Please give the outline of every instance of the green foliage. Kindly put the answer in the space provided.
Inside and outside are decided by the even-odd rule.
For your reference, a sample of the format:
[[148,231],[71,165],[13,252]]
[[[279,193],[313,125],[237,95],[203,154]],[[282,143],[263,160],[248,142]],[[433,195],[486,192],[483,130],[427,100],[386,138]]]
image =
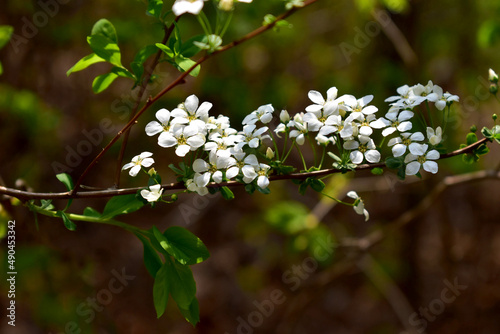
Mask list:
[[[70,175],[69,175],[65,173],[61,173],[56,175],[57,179],[63,183],[66,187],[67,190],[70,191],[73,189],[74,185],[73,181]],[[65,210],[69,208],[73,200],[74,199],[69,199],[67,204]]]
[[220,191],[224,199],[229,200],[231,200],[235,198],[234,193],[227,187],[225,186],[220,188]]
[[156,239],[161,246],[168,254],[172,256],[180,263],[184,265],[190,265],[200,263],[207,259],[209,256],[208,250],[200,239],[186,229],[177,226],[173,226],[166,230],[163,234],[155,227],[153,227],[153,232]]
[[67,229],[71,231],[75,231],[76,229],[76,224],[71,221],[68,217],[65,212],[61,211],[57,211],[57,215],[61,217],[63,221],[64,225]]
[[140,240],[143,244],[144,249],[144,253],[143,257],[146,268],[151,276],[155,277],[158,271],[162,265],[162,263],[155,249],[147,239],[142,235],[138,233],[134,233]]
[[308,187],[311,187],[314,191],[318,192],[322,192],[325,187],[325,186],[324,182],[314,177],[309,177],[304,180],[293,180],[293,182],[299,185],[299,194],[304,195]]
[[166,261],[156,272],[153,288],[154,305],[157,313],[158,318],[164,314],[168,301],[169,294],[171,289],[170,289],[168,276],[169,274],[169,269]]
[[148,5],[146,13],[151,16],[155,17],[156,19],[160,20],[162,12],[163,6],[163,1],[161,0],[148,0]]
[[135,194],[129,194],[131,195],[117,196],[110,199],[103,210],[102,219],[110,219],[118,215],[130,213],[138,210],[144,206],[143,202],[137,199]]
[[[4,25],[2,26],[0,26],[0,49],[3,48],[10,39],[13,33],[14,29],[12,26],[8,26]],[[1,62],[0,65],[0,76],[3,72],[3,68]]]

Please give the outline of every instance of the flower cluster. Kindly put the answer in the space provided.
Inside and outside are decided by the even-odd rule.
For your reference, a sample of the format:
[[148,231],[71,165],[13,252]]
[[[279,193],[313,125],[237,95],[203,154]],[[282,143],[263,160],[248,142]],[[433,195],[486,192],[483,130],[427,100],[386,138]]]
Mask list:
[[[173,13],[177,16],[187,13],[193,14],[194,15],[198,15],[204,7],[204,2],[208,0],[176,0],[172,7]],[[233,9],[234,2],[250,3],[254,0],[219,0],[219,8],[223,10],[228,11]]]
[[[437,173],[440,154],[436,149],[443,139],[444,130],[439,126],[435,128],[426,125],[419,131],[411,132],[419,126],[418,117],[423,125],[437,116],[430,114],[429,101],[446,116],[444,108],[459,100],[457,96],[444,91],[430,81],[427,85],[403,86],[397,89],[398,95],[385,99],[390,105],[384,117],[377,117],[378,108],[370,104],[373,99],[371,94],[358,99],[350,94],[339,95],[336,86],[326,91],[326,99],[319,91],[310,90],[308,96],[312,103],[300,112],[291,117],[285,109],[279,113],[279,123],[272,131],[269,127],[275,115],[275,108],[270,104],[262,105],[245,117],[240,131],[232,128],[228,117],[221,115],[216,117],[209,114],[213,106],[209,101],[201,103],[195,95],[190,96],[173,110],[161,109],[156,112],[156,120],[147,123],[145,130],[148,136],[157,136],[158,146],[175,149],[175,155],[191,162],[180,169],[171,167],[184,183],[188,191],[204,195],[209,194],[209,185],[235,180],[247,184],[252,184],[250,188],[266,192],[269,182],[269,175],[277,171],[273,168],[288,168],[284,164],[293,148],[298,149],[305,171],[309,170],[301,152],[300,147],[307,141],[323,148],[321,163],[314,162],[313,168],[320,169],[327,152],[334,160],[333,167],[351,170],[361,163],[377,163],[381,161],[380,145],[375,144],[374,135],[379,131],[382,138],[391,136],[388,143],[403,175],[417,175],[421,168],[430,173]],[[136,176],[143,167],[149,167],[154,163],[151,152],[143,152],[122,168],[130,170],[130,176]],[[141,195],[146,201],[155,202],[163,198],[160,184],[150,184],[149,188],[141,190]],[[356,212],[368,218],[368,213],[358,195],[352,192],[347,195],[355,200],[354,207]],[[278,150],[277,140],[274,135],[285,140],[282,152]],[[423,103],[427,104],[428,119],[418,107]],[[275,151],[262,144],[267,141],[274,144]],[[155,171],[149,171],[151,178],[159,183],[154,177]],[[288,149],[286,141],[289,137],[292,142]]]

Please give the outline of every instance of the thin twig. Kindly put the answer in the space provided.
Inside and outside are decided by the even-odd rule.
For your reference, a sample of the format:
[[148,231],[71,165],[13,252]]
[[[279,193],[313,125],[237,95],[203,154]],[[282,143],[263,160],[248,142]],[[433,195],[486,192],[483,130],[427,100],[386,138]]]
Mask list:
[[[149,66],[145,67],[146,71],[140,87],[139,92],[132,110],[130,115],[130,119],[134,117],[137,112],[138,108],[146,90],[147,86],[163,52],[160,48],[156,53],[154,58]],[[128,141],[130,129],[124,133],[124,137],[122,143],[117,161],[116,168],[115,177],[114,188],[119,188],[121,172],[122,170],[122,163]],[[163,39],[161,43],[164,44],[168,41],[174,29],[175,25],[173,22],[169,27],[165,29],[165,34]],[[180,16],[175,18],[175,22],[179,21]]]

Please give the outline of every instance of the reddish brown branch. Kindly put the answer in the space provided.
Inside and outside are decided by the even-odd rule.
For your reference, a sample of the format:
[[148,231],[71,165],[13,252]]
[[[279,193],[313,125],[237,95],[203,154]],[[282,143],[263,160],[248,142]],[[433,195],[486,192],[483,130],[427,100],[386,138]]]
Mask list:
[[[141,187],[118,189],[112,189],[80,192],[76,193],[71,192],[53,193],[37,193],[24,191],[0,186],[0,194],[8,195],[22,200],[39,199],[52,199],[101,198],[132,194],[145,188]],[[285,175],[270,175],[269,181],[288,180],[295,179],[299,180],[311,177],[315,178],[343,172],[338,169],[324,169],[324,170],[300,173],[293,173]],[[439,159],[444,159],[471,152],[482,144],[488,142],[488,138],[484,138],[464,148],[442,155]],[[235,180],[221,183],[211,183],[206,186],[214,188],[225,186],[233,187],[246,185]],[[186,186],[181,182],[166,184],[162,185],[163,191],[184,190]],[[376,168],[385,168],[385,163],[378,163],[374,164],[367,164],[359,165],[354,169],[355,171],[364,170],[370,170]]]

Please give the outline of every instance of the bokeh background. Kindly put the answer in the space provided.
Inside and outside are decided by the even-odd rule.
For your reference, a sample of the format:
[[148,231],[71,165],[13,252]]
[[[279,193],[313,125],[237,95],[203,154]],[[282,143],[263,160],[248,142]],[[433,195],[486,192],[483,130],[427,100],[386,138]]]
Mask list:
[[[389,170],[382,177],[361,172],[328,178],[327,192],[342,199],[351,188],[361,194],[372,217],[367,223],[350,208],[327,201],[310,191],[301,196],[292,182],[273,182],[270,195],[250,194],[235,188],[236,199],[228,203],[219,196],[204,198],[185,194],[176,204],[147,208],[122,218],[126,222],[146,228],[156,224],[161,230],[174,225],[187,227],[204,241],[212,255],[207,261],[193,267],[202,318],[196,329],[186,323],[172,301],[163,317],[156,319],[152,297],[153,281],[142,264],[142,245],[134,236],[114,227],[79,222],[76,232],[67,231],[60,220],[39,217],[37,228],[34,215],[22,206],[3,206],[2,236],[8,219],[16,219],[17,311],[16,328],[7,325],[4,315],[0,323],[1,333],[405,333],[500,333],[500,213],[498,180],[488,179],[447,187],[420,210],[415,209],[446,176],[499,168],[500,154],[497,145],[490,145],[492,152],[473,165],[463,164],[461,157],[440,161],[438,175],[400,182]],[[169,181],[168,163],[179,161],[172,153],[156,146],[156,139],[145,136],[144,127],[161,107],[172,109],[192,93],[214,104],[211,113],[228,115],[236,128],[245,115],[263,104],[272,103],[276,110],[286,109],[292,114],[302,111],[309,103],[307,93],[311,88],[324,92],[332,86],[359,97],[372,93],[382,115],[389,107],[382,101],[403,84],[427,83],[429,79],[462,98],[446,134],[447,148],[458,149],[471,125],[492,126],[491,114],[500,110],[498,102],[487,93],[487,72],[490,67],[500,72],[500,3],[493,1],[322,0],[290,17],[291,27],[269,32],[203,64],[199,78],[191,78],[158,101],[133,127],[125,160],[145,150],[155,152],[156,169]],[[117,29],[124,64],[128,65],[139,48],[162,40],[162,29],[146,14],[144,1],[55,1],[57,8],[30,38],[15,40],[0,51],[4,72],[0,79],[0,174],[3,185],[47,192],[65,191],[55,177],[55,162],[67,165],[67,156],[87,139],[84,133],[101,133],[103,138],[67,170],[75,178],[125,123],[134,95],[129,82],[119,79],[105,92],[96,96],[91,89],[92,78],[110,69],[103,63],[67,77],[65,72],[78,60],[91,52],[85,40],[95,22],[105,16]],[[284,2],[277,0],[255,0],[252,5],[238,4],[225,43],[259,27],[265,14],[283,12]],[[29,33],[27,25],[50,1],[1,1],[0,24],[13,25],[18,36]],[[119,145],[112,148],[84,182],[87,186],[106,187],[112,186]],[[93,298],[102,299],[116,271],[134,276],[103,305],[89,306]],[[384,238],[367,251],[347,246],[348,242],[375,232],[382,231]],[[158,68],[158,81],[149,94],[154,94],[178,74],[164,62]],[[185,39],[201,32],[196,19],[184,16],[180,22]],[[102,210],[105,200],[75,200],[71,210],[78,213],[88,206]],[[2,315],[7,307],[7,286],[4,278],[0,283]],[[140,186],[142,181],[122,174],[122,186]],[[390,20],[381,28],[373,14],[384,10]],[[6,242],[1,240],[2,264],[6,263]],[[207,3],[208,17],[214,12]]]

